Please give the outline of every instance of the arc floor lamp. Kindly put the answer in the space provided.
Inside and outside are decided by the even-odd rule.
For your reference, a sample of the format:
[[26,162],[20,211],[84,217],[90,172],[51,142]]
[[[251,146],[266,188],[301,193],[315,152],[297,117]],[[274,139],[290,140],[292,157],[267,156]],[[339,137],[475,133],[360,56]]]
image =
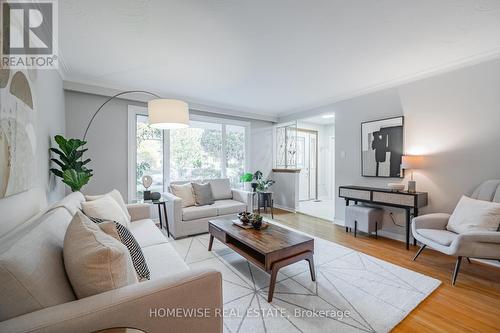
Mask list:
[[103,108],[108,103],[112,100],[126,94],[139,93],[148,95],[156,97],[148,102],[148,113],[150,126],[159,129],[174,129],[185,128],[189,126],[189,108],[186,102],[179,100],[162,98],[156,94],[147,91],[139,90],[131,90],[118,93],[110,97],[95,111],[88,124],[84,132],[83,141],[85,141],[88,131],[90,127],[97,115]]

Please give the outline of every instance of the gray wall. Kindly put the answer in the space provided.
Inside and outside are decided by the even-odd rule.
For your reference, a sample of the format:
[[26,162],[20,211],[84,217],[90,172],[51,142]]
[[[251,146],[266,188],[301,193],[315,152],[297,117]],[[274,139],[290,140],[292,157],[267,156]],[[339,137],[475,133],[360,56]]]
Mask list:
[[[499,152],[500,134],[500,60],[495,60],[383,91],[355,98],[328,106],[336,112],[336,162],[335,181],[337,186],[353,184],[376,186],[385,186],[390,182],[398,182],[398,179],[387,179],[365,178],[360,176],[360,122],[398,115],[405,115],[405,153],[425,155],[425,168],[414,172],[418,190],[429,192],[429,205],[422,212],[451,212],[462,194],[470,193],[478,184],[487,179],[500,177],[500,156]],[[336,218],[343,221],[345,204],[343,200],[336,198]],[[402,233],[402,229],[395,226],[386,215],[383,228],[390,232]],[[405,221],[401,214],[396,214],[397,223],[401,224]]]
[[61,77],[57,71],[53,70],[38,70],[34,79],[32,88],[33,94],[38,106],[36,116],[37,146],[36,158],[37,164],[37,172],[38,186],[46,190],[48,201],[52,202],[62,198],[65,193],[65,186],[60,180],[55,178],[49,171],[50,167],[50,154],[49,149],[54,136],[58,134],[65,135],[65,123],[64,94]]
[[[128,146],[127,148],[128,105],[146,106],[146,104],[122,99],[117,99],[110,102],[99,114],[90,128],[87,139],[88,143],[88,155],[92,160],[90,166],[94,171],[94,176],[88,185],[82,191],[87,194],[104,193],[115,188],[121,192],[124,198],[128,198],[127,181]],[[253,120],[242,118],[225,116],[197,111],[191,111],[192,114],[226,118],[247,121],[251,123],[251,172],[260,169],[266,174],[270,173],[272,168],[272,122]],[[106,97],[71,91],[65,91],[66,115],[66,131],[68,137],[82,137],[86,126],[93,113],[106,99]]]

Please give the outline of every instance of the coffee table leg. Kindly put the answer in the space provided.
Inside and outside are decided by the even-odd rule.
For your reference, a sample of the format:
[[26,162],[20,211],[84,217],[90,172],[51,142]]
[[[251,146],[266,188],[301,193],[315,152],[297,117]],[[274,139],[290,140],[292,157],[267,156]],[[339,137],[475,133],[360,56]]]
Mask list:
[[310,272],[312,281],[314,281],[316,280],[314,264],[313,255],[311,254],[309,258],[305,260],[307,260],[309,264]]
[[211,251],[212,249],[212,248],[214,237],[213,235],[210,235],[209,243],[208,247],[208,251]]
[[274,292],[276,281],[277,276],[278,272],[281,267],[280,266],[275,264],[272,269],[271,274],[269,289],[268,294],[268,301],[269,303],[272,302]]

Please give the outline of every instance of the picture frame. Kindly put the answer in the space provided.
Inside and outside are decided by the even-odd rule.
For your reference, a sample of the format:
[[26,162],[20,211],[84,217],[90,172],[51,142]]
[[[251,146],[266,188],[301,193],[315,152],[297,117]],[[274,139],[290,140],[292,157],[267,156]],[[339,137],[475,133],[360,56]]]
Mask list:
[[361,124],[361,176],[366,177],[393,178],[403,178],[404,176],[401,166],[401,162],[404,151],[404,116],[393,117],[363,122]]

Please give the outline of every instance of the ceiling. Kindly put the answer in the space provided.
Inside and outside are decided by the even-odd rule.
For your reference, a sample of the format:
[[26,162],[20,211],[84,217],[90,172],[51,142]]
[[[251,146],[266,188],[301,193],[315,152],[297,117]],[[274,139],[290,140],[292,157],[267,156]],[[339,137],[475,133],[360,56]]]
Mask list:
[[[333,113],[327,113],[319,115],[318,115],[306,118],[300,119],[301,122],[312,123],[312,124],[321,125],[331,125],[335,123],[335,118]],[[328,117],[324,117],[327,116],[328,114]]]
[[500,0],[284,0],[174,0],[61,0],[60,5],[60,47],[63,63],[63,74],[66,80],[109,87],[143,89],[205,105],[259,114],[280,116],[309,109],[455,67],[500,56]]

